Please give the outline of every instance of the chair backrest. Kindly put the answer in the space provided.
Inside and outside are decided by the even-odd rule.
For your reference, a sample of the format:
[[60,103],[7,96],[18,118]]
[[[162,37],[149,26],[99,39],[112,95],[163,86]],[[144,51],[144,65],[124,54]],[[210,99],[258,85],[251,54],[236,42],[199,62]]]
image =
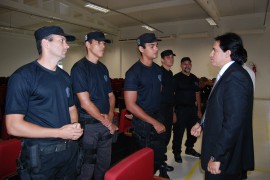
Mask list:
[[127,132],[130,127],[131,129],[132,124],[130,119],[128,119],[125,115],[127,114],[127,110],[125,108],[123,109],[122,109],[119,122],[119,132]]
[[21,140],[17,139],[14,138],[14,139],[5,140],[1,142],[0,143],[0,180],[5,179],[5,177],[12,175],[15,173],[16,173],[16,160],[18,157],[20,153],[21,149]]
[[153,180],[154,178],[154,153],[152,149],[148,148],[143,148],[127,157],[118,163],[106,172],[105,176],[105,180]]
[[1,132],[1,139],[6,140],[10,139],[12,136],[9,135],[7,131],[6,124],[5,115],[0,121],[2,121],[1,125],[2,123],[2,125],[1,129],[2,127]]

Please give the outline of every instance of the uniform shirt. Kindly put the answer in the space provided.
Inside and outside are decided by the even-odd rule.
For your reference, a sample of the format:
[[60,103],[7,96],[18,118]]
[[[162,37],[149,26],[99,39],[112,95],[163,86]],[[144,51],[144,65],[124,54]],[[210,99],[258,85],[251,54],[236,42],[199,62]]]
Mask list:
[[[74,93],[87,92],[88,92],[90,96],[90,100],[92,101],[102,114],[108,114],[110,109],[109,98],[108,94],[112,92],[111,85],[111,81],[110,79],[108,70],[104,64],[98,61],[97,65],[88,60],[85,57],[75,63],[71,70],[71,76],[73,89]],[[79,113],[81,113],[87,116],[88,115],[85,110],[81,107],[79,100],[77,96],[75,96],[75,100]]]
[[154,113],[158,112],[160,108],[161,94],[161,90],[162,72],[160,66],[159,66],[155,63],[150,67],[144,65],[141,61],[137,61],[126,73],[125,78],[124,90],[127,91],[137,91],[137,99],[136,104],[142,108],[145,112],[150,113]]
[[71,123],[69,111],[69,107],[74,105],[73,96],[71,89],[71,83],[69,75],[65,71],[58,67],[57,67],[56,71],[52,71],[43,67],[36,61],[23,66],[14,72],[10,78],[8,84],[8,89],[6,103],[6,114],[20,114],[25,115],[24,119],[29,122],[44,127],[55,128],[59,128],[67,124]]
[[194,74],[190,73],[189,77],[181,72],[180,72],[175,75],[174,76],[174,81],[175,99],[175,105],[178,106],[195,106],[196,98],[195,92],[200,92],[199,84],[199,80]]
[[173,78],[173,74],[171,70],[169,70],[169,71],[162,66],[161,65],[162,73],[162,86],[161,99],[161,103],[164,104],[169,104],[173,105],[174,103],[174,95]]

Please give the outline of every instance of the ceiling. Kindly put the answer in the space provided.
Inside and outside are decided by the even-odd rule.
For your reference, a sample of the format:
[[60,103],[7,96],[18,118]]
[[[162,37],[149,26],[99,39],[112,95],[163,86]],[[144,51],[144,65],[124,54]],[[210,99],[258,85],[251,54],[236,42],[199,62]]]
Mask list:
[[[67,33],[74,34],[78,39],[82,39],[83,35],[93,30],[100,30],[106,33],[109,37],[119,40],[131,40],[139,36],[140,34],[148,31],[141,27],[142,24],[146,24],[156,29],[155,33],[162,38],[192,38],[209,36],[214,33],[229,31],[236,31],[240,33],[263,33],[269,30],[270,23],[269,0],[0,0],[0,33],[12,33],[17,34],[32,35],[35,30],[41,26],[56,25],[62,26]],[[84,7],[86,2],[91,2],[109,8],[111,11],[105,14]],[[204,19],[210,17],[216,21],[217,26],[210,26]]]

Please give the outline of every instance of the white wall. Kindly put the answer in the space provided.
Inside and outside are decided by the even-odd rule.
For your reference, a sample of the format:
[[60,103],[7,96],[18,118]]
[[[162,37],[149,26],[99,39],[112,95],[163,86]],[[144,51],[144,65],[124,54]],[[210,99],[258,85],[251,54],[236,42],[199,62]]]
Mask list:
[[[212,48],[213,41],[213,37],[209,37],[205,38],[192,38],[180,39],[182,38],[164,40],[159,43],[159,53],[166,49],[171,49],[176,53],[175,63],[172,69],[174,73],[179,72],[179,62],[182,57],[189,56],[192,60],[193,65],[192,72],[199,77],[204,76],[211,78],[215,77],[219,69],[212,67],[209,61],[209,54]],[[22,65],[30,62],[37,58],[38,54],[37,53],[34,37],[28,36],[16,36],[6,33],[0,32],[0,52],[1,56],[0,65],[0,76],[10,76],[16,69]],[[269,82],[270,74],[270,50],[269,46],[270,38],[270,32],[251,35],[242,35],[243,40],[248,53],[248,60],[253,62],[257,65],[256,88],[255,97],[257,98],[270,99],[270,86]],[[113,44],[107,45],[105,56],[101,60],[108,68],[110,72],[110,76],[113,78],[125,77],[126,70],[135,62],[139,59],[139,56],[135,41],[121,42],[114,40]],[[65,70],[69,73],[72,66],[75,62],[84,56],[85,50],[83,46],[76,45],[72,45],[69,50],[66,58],[62,61]],[[160,64],[160,55],[155,61],[156,63]]]

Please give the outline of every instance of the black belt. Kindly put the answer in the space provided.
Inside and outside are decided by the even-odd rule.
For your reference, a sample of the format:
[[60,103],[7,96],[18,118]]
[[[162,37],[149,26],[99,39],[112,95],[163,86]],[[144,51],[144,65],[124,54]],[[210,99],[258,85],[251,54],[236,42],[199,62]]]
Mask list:
[[58,142],[57,142],[53,144],[39,144],[39,148],[41,153],[44,154],[49,154],[55,152],[59,152],[67,150],[71,145],[71,144],[75,143],[77,143],[71,140],[64,140],[66,141]]

